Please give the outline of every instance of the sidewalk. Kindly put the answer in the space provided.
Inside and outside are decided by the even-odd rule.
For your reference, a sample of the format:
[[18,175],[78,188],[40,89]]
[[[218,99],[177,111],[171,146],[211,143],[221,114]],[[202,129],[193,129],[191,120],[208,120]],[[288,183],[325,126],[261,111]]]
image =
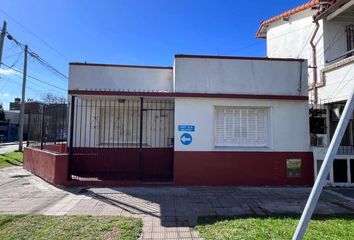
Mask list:
[[[143,219],[143,234],[142,239],[201,239],[192,227],[197,223],[197,218],[201,216],[232,216],[282,214],[300,214],[306,202],[310,188],[282,188],[208,187],[126,187],[104,188],[81,188],[59,189],[48,184],[19,167],[12,167],[0,170],[0,212],[17,214],[24,213],[32,213],[52,215],[110,215],[135,217]],[[354,214],[354,200],[326,190],[322,195],[315,214]]]

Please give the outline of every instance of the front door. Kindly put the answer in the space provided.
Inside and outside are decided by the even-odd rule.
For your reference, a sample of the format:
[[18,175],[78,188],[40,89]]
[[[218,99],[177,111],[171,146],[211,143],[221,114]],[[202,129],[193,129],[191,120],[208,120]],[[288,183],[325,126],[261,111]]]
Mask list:
[[72,144],[70,149],[69,162],[70,176],[74,177],[92,178],[117,180],[167,181],[172,180],[173,164],[174,114],[174,99],[140,98],[136,97],[82,98],[77,97],[73,99],[72,104],[73,108],[71,118]]
[[141,142],[141,179],[145,181],[164,181],[172,180],[173,169],[174,123],[174,104],[173,100],[142,99],[142,116],[141,133],[142,137]]

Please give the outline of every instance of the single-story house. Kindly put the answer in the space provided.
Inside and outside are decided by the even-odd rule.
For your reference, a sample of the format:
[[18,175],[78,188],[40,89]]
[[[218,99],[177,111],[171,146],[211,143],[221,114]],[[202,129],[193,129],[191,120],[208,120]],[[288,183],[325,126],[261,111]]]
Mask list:
[[310,185],[313,181],[313,155],[310,150],[308,93],[307,78],[307,61],[299,59],[188,55],[175,55],[173,67],[141,66],[89,63],[69,63],[69,131],[67,169],[69,180],[96,179],[111,181],[167,182],[176,185]]

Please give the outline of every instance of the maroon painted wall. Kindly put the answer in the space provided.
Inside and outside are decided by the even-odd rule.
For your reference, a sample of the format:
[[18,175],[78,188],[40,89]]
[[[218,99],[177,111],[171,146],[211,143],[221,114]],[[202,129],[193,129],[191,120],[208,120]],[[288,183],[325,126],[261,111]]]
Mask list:
[[[261,186],[270,185],[274,186],[287,185],[309,185],[313,184],[313,156],[312,152],[215,152],[195,152],[179,151],[174,153],[174,183],[177,185],[228,185],[251,186]],[[302,178],[287,178],[286,158],[302,158]]]
[[[97,177],[103,179],[121,179],[130,180],[143,178],[147,180],[172,179],[173,157],[173,148],[144,148],[140,153],[138,148],[74,148],[73,153],[73,157],[71,163],[72,169],[72,173],[77,176],[84,177]],[[142,154],[142,159],[140,164],[140,154]]]
[[133,179],[138,178],[139,174],[139,153],[138,149],[130,148],[73,148],[73,157],[71,163],[72,173],[77,176],[84,177],[103,177],[103,176],[108,178],[116,176],[119,179]]
[[40,177],[46,181],[55,185],[66,185],[67,181],[68,159],[68,154],[59,154],[51,152],[46,150],[42,150],[34,148],[30,148],[26,147],[24,151],[23,165],[25,169]]
[[66,143],[63,143],[59,144],[51,144],[43,145],[43,149],[59,153],[67,153],[67,145]]

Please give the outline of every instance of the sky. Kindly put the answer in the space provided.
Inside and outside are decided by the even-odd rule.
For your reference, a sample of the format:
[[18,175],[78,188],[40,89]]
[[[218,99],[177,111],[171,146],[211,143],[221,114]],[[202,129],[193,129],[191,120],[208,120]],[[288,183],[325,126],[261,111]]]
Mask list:
[[[261,21],[306,2],[305,0],[255,0],[249,1],[227,0],[72,0],[0,0],[0,24],[7,20],[7,30],[15,39],[24,44],[28,44],[30,49],[63,74],[68,76],[68,62],[83,62],[143,65],[172,66],[174,54],[228,55],[239,56],[266,56],[265,40],[254,37]],[[9,102],[21,95],[23,60],[23,50],[6,38],[2,62],[13,69],[1,65],[0,74],[0,101],[5,109],[9,109]],[[28,75],[32,77],[27,79],[26,98],[40,100],[47,92],[59,96],[67,96],[67,80],[42,65],[34,57],[29,57],[28,64]]]

